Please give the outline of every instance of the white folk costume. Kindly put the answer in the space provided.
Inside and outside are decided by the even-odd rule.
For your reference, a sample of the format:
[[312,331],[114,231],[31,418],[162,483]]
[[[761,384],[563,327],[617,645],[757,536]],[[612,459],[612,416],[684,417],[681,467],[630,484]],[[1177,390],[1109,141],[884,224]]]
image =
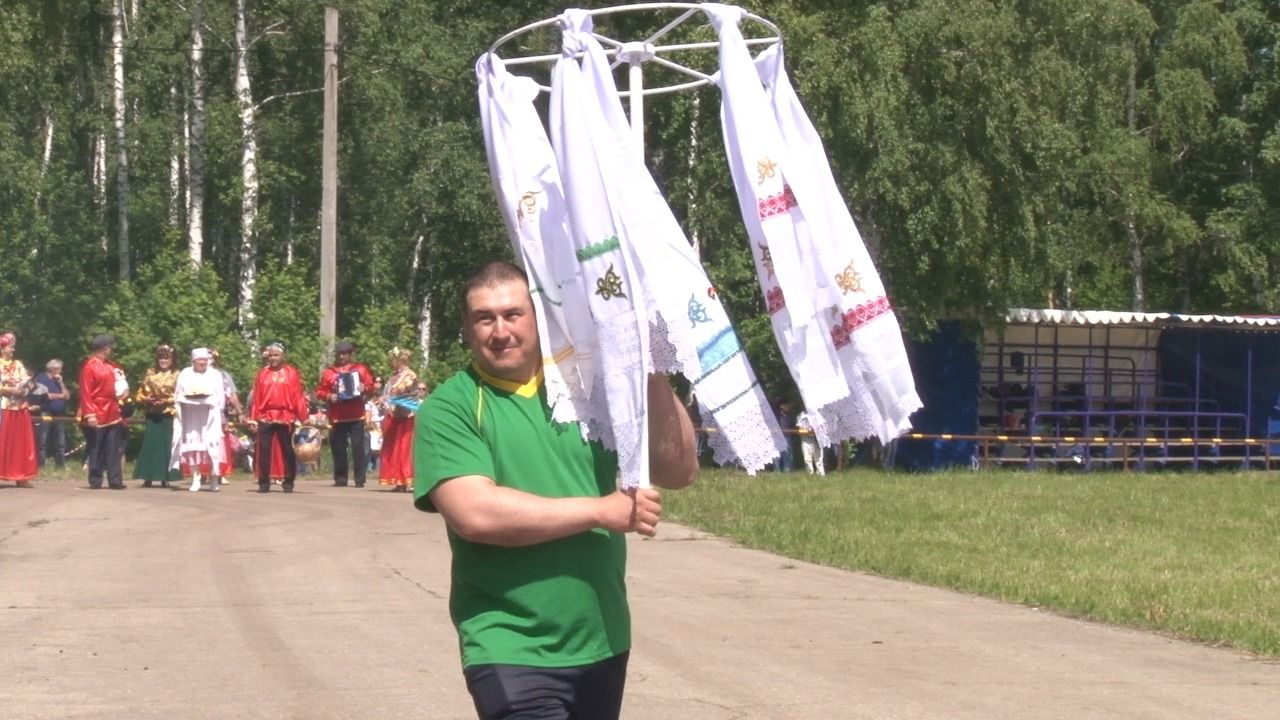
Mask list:
[[[176,418],[170,463],[171,467],[180,468],[185,476],[192,477],[191,491],[200,490],[202,477],[217,476],[226,461],[223,412],[225,407],[226,393],[221,372],[207,364],[203,372],[197,371],[194,366],[185,368],[179,373],[174,392],[176,404]],[[198,348],[192,352],[192,360],[211,358],[208,349]],[[220,483],[214,478],[209,489],[217,492]]]
[[822,446],[850,438],[878,437],[885,443],[910,428],[909,415],[921,406],[911,375],[899,327],[880,280],[848,210],[840,196],[819,139],[785,75],[780,47],[775,46],[753,62],[738,25],[745,11],[728,5],[702,5],[718,34],[723,126],[726,150],[765,301],[780,348],[805,402],[809,422]]

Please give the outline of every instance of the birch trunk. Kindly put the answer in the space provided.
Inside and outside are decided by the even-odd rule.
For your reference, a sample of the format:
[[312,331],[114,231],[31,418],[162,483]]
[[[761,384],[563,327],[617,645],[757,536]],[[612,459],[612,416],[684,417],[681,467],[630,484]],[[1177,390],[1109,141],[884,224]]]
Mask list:
[[[181,226],[181,209],[185,204],[185,198],[182,193],[182,180],[184,168],[183,162],[186,144],[186,115],[185,110],[182,114],[182,127],[174,141],[170,159],[169,176],[168,222],[170,229],[178,230]],[[176,109],[181,105],[177,99],[177,85],[171,84],[170,94],[172,107]]]
[[112,8],[113,17],[112,42],[112,59],[115,137],[116,141],[117,221],[118,276],[122,280],[128,280],[131,274],[129,239],[129,163],[126,130],[126,110],[125,77],[123,44],[124,40],[124,8],[121,0],[114,0]]
[[[687,157],[687,171],[691,178],[697,164],[698,152],[698,137],[700,110],[700,94],[695,92],[692,98],[692,117],[689,131],[691,140]],[[689,228],[689,238],[696,257],[701,260],[701,250],[698,226],[694,219],[697,208],[695,183],[689,183],[689,189],[687,195],[687,214],[686,223]]]
[[418,319],[418,340],[424,368],[429,360],[432,335],[432,284],[430,274],[428,273],[424,276],[423,289],[423,296]]
[[285,260],[286,266],[292,266],[294,259],[294,234],[293,234],[296,216],[296,207],[294,199],[290,195],[288,203],[289,210],[287,223],[288,227],[288,231],[286,234],[286,256]]
[[408,301],[411,305],[414,301],[418,273],[421,265],[421,254],[425,239],[424,234],[419,234],[415,239],[407,290]]
[[1130,247],[1130,264],[1133,274],[1132,293],[1132,311],[1139,312],[1145,311],[1144,259],[1140,233],[1138,233],[1130,211],[1125,227],[1126,233]]
[[52,112],[48,111],[44,116],[43,129],[43,148],[40,167],[35,195],[35,206],[38,211],[42,198],[43,183],[46,177],[52,154],[55,121]]
[[239,265],[239,295],[238,316],[241,332],[246,333],[253,320],[252,305],[256,282],[257,264],[256,220],[259,204],[259,184],[257,170],[256,109],[253,103],[251,81],[248,65],[248,43],[246,25],[245,0],[235,0],[235,93],[239,108],[242,131],[242,157],[241,161],[242,181],[241,236],[238,255]]
[[182,192],[181,207],[185,212],[190,206],[190,152],[191,148],[190,115],[189,103],[184,98],[182,118],[181,169],[181,175],[184,180],[182,184]]
[[[1128,193],[1121,192],[1126,203],[1125,216],[1125,230],[1130,248],[1130,263],[1133,274],[1132,295],[1132,311],[1145,311],[1144,259],[1141,234],[1137,231],[1135,214],[1132,208],[1132,200]],[[1126,101],[1126,109],[1127,123],[1130,133],[1137,134],[1136,109],[1137,83],[1137,63],[1136,58],[1130,69]]]
[[190,116],[190,144],[188,152],[188,248],[190,260],[197,266],[202,262],[204,237],[203,232],[205,111],[204,95],[205,89],[203,0],[194,0],[191,5],[191,58],[192,76]]
[[99,241],[104,255],[109,251],[109,239],[106,230],[105,212],[106,206],[106,139],[104,133],[100,133],[95,136],[93,147],[93,156],[92,177],[93,193],[97,214],[100,221],[99,226],[104,229]]
[[[418,328],[418,339],[420,351],[425,365],[429,358],[430,345],[432,330],[432,285],[429,272],[423,272],[423,298],[419,309]],[[413,303],[417,286],[419,274],[423,266],[422,257],[425,241],[425,234],[419,234],[415,240],[412,255],[412,262],[408,285],[409,302]]]

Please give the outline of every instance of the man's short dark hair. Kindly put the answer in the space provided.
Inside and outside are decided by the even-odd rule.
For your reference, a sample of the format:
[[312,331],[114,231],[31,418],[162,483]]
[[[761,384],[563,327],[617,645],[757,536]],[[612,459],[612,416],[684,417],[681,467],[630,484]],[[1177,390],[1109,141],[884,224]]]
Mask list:
[[528,276],[524,270],[515,264],[505,261],[492,261],[485,264],[469,277],[462,288],[461,297],[461,308],[464,318],[468,310],[468,297],[472,290],[481,287],[494,287],[514,282],[520,282],[529,287]]

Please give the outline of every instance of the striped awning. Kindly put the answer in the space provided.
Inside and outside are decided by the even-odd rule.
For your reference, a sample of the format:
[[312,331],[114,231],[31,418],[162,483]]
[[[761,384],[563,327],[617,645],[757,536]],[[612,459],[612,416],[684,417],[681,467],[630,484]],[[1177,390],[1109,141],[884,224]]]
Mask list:
[[1010,323],[1026,324],[1075,325],[1124,325],[1167,326],[1180,324],[1233,327],[1241,329],[1280,329],[1280,316],[1270,315],[1231,315],[1185,314],[1161,312],[1149,312],[1010,308],[1005,319]]

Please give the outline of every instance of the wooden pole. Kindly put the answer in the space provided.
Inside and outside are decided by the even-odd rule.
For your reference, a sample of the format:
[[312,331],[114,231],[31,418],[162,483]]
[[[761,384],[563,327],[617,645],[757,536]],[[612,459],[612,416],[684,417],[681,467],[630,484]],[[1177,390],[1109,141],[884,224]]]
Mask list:
[[325,7],[324,91],[322,161],[321,255],[320,270],[320,334],[326,359],[330,353],[336,336],[336,270],[337,222],[338,142],[338,71],[339,11],[336,7]]

